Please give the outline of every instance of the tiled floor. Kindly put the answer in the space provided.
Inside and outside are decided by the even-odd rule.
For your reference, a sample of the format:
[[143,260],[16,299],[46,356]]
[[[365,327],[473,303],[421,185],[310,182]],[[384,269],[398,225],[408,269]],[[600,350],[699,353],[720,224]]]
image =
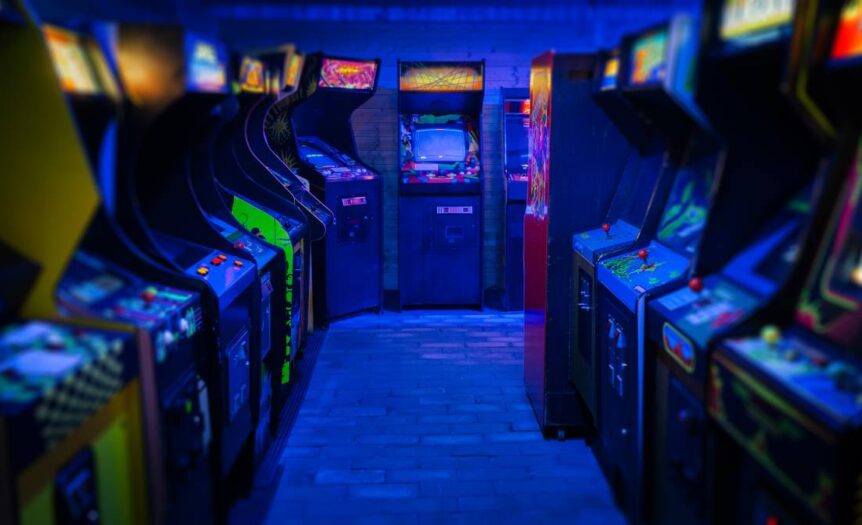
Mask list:
[[520,314],[446,312],[389,313],[359,317],[333,324],[323,347],[305,400],[283,456],[284,472],[268,515],[268,524],[303,523],[535,523],[610,524],[625,523],[620,513],[612,505],[610,493],[588,448],[580,440],[543,440],[524,394],[522,379],[522,318]]

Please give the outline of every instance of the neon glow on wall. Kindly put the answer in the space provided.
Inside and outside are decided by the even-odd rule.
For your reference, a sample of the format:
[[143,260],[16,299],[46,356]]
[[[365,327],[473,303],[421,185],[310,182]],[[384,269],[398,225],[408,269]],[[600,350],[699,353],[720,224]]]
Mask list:
[[374,88],[377,70],[377,63],[373,61],[360,61],[325,58],[322,61],[320,79],[317,85],[322,88],[334,88],[352,90],[368,91]]

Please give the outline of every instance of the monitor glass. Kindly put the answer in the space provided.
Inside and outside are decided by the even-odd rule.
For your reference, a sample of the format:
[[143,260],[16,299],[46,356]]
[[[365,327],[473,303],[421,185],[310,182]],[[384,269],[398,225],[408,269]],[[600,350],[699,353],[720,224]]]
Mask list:
[[415,158],[420,162],[463,162],[467,154],[467,143],[464,130],[459,128],[436,127],[432,128],[417,129],[415,133]]
[[667,64],[666,55],[668,36],[667,27],[646,34],[638,38],[632,45],[630,84],[636,86],[663,82],[667,74]]

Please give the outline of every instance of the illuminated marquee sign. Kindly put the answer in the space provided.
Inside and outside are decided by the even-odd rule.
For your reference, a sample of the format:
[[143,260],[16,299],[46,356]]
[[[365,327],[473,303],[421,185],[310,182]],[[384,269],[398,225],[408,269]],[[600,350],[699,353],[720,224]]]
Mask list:
[[615,89],[616,87],[620,64],[619,59],[615,57],[611,57],[605,62],[600,89],[601,91],[605,91]]
[[289,62],[286,67],[285,87],[294,87],[298,85],[300,75],[301,75],[304,59],[303,55],[298,54],[294,54],[289,57]]
[[862,0],[850,0],[845,5],[842,11],[831,53],[832,60],[837,61],[842,61],[855,58],[862,56]]
[[101,91],[93,66],[86,55],[83,43],[75,34],[52,27],[45,27],[44,33],[52,60],[63,90],[71,93],[87,95],[99,94]]
[[725,0],[722,13],[720,32],[721,39],[730,40],[743,37],[777,28],[791,22],[795,4],[795,0]]
[[264,93],[267,88],[263,62],[247,57],[243,59],[240,69],[240,89],[245,92],[254,93]]
[[443,92],[478,91],[483,90],[483,64],[471,64],[431,65],[427,66],[417,63],[401,64],[400,79],[400,90],[407,91]]
[[214,93],[224,92],[227,88],[226,53],[222,47],[210,41],[191,35],[187,35],[186,42],[187,86],[190,90]]
[[373,90],[377,72],[377,63],[373,61],[362,61],[322,58],[321,72],[318,84],[320,88],[335,88],[349,90],[369,91]]
[[667,64],[666,55],[668,35],[666,30],[661,30],[644,35],[636,40],[632,48],[632,67],[629,82],[633,85],[640,85],[664,81],[667,74]]

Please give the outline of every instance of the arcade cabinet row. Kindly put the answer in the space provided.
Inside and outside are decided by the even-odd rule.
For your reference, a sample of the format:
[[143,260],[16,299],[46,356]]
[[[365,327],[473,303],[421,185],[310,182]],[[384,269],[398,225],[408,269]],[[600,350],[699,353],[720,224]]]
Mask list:
[[529,182],[524,229],[525,294],[525,384],[540,425],[547,433],[578,434],[587,438],[618,502],[632,523],[847,524],[860,522],[859,481],[862,477],[862,224],[860,171],[862,112],[858,97],[862,68],[862,3],[858,0],[785,0],[773,2],[706,0],[700,19],[684,14],[624,38],[616,49],[594,54],[546,54],[534,59],[531,73]]
[[0,65],[10,74],[2,75],[4,139],[0,159],[0,268],[0,488],[0,523],[224,523],[232,500],[247,491],[274,438],[294,379],[294,364],[315,325],[356,310],[380,308],[380,177],[357,160],[349,114],[375,91],[379,62],[296,54],[291,45],[255,54],[232,55],[217,41],[176,27],[127,24],[66,28],[42,23],[22,5],[0,4]]

